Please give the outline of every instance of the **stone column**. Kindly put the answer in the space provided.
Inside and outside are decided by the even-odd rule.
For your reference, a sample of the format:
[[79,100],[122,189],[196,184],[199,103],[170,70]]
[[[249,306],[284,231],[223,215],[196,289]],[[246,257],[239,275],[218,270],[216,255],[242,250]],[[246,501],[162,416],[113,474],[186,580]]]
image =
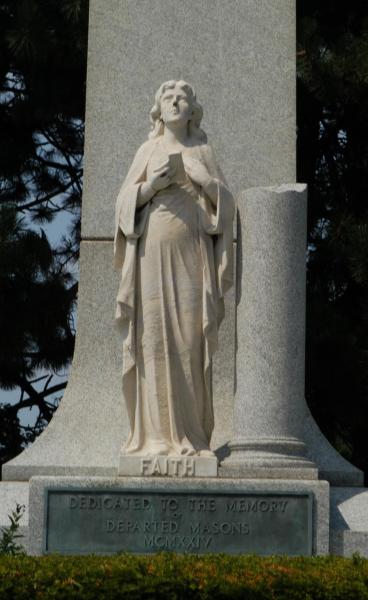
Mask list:
[[234,437],[230,444],[231,455],[224,462],[220,472],[222,476],[309,479],[318,477],[316,466],[305,458],[305,445],[302,440],[303,424],[305,413],[304,387],[305,355],[305,303],[306,281],[305,271],[306,243],[307,192],[305,184],[290,184],[277,187],[261,187],[249,189],[239,196],[239,222],[237,289],[237,373],[234,412]]

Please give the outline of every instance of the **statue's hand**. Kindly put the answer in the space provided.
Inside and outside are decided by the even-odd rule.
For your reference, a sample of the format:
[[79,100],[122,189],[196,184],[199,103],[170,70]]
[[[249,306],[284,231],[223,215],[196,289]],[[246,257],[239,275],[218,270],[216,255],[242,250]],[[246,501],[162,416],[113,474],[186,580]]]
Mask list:
[[185,170],[186,172],[193,181],[205,189],[212,182],[212,178],[208,172],[206,166],[200,161],[196,159],[186,156],[183,152],[183,159]]
[[154,192],[157,192],[167,187],[172,183],[172,179],[175,173],[172,169],[170,169],[169,161],[167,161],[156,169],[154,171],[150,177],[148,178],[147,182]]

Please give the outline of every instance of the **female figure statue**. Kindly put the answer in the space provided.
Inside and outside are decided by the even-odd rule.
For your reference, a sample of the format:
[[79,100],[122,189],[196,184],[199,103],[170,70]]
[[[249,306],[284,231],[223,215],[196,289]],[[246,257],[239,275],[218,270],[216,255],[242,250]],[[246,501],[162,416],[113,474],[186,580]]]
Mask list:
[[117,300],[117,318],[122,320],[125,327],[123,350],[123,391],[130,422],[130,434],[123,450],[123,454],[143,456],[164,455],[174,456],[213,455],[209,448],[214,422],[211,392],[211,359],[216,349],[218,328],[224,313],[223,296],[232,283],[232,228],[234,202],[200,126],[203,112],[192,87],[184,81],[168,81],[159,87],[151,113],[152,130],[148,140],[139,149],[118,196],[116,208],[115,266],[121,270],[121,280]]

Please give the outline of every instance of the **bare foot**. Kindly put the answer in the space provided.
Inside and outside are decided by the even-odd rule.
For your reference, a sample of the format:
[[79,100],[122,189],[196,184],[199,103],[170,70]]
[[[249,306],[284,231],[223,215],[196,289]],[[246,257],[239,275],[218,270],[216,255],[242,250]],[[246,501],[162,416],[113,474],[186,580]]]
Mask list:
[[147,453],[150,456],[164,456],[169,455],[171,450],[166,444],[162,443],[154,443],[156,444],[151,444],[149,447],[149,454]]
[[199,451],[199,456],[208,457],[213,457],[216,455],[212,451],[208,449],[209,450],[203,450]]

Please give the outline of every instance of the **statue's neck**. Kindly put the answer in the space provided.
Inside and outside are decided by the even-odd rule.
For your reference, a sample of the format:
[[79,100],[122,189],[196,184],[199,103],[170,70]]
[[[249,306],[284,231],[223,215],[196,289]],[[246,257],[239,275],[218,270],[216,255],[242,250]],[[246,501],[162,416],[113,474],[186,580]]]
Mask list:
[[166,146],[177,147],[187,146],[189,138],[187,128],[181,129],[171,129],[165,125],[163,136]]

